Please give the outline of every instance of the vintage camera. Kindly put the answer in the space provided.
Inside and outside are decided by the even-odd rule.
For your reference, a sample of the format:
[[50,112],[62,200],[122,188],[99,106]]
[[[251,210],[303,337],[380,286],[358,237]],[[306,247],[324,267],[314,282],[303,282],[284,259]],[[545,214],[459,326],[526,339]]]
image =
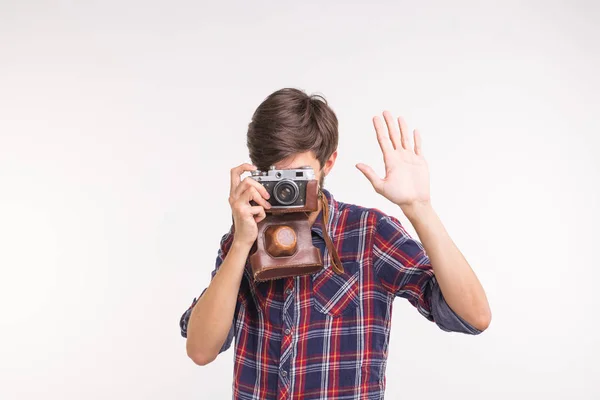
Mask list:
[[256,243],[256,249],[250,256],[250,262],[253,276],[256,281],[264,281],[288,277],[312,274],[322,269],[324,265],[322,259],[320,251],[312,243],[310,225],[308,219],[308,212],[318,211],[319,187],[313,168],[303,167],[295,169],[277,169],[273,166],[267,171],[252,171],[251,178],[262,184],[270,195],[268,200],[272,207],[266,210],[268,216],[258,223],[258,233]]
[[315,178],[314,170],[310,167],[303,167],[296,169],[277,169],[273,166],[267,171],[263,171],[259,170],[251,172],[251,178],[262,184],[270,195],[269,202],[272,207],[266,212],[275,213],[282,213],[308,211],[315,211],[319,208],[317,207],[318,189],[318,182]]

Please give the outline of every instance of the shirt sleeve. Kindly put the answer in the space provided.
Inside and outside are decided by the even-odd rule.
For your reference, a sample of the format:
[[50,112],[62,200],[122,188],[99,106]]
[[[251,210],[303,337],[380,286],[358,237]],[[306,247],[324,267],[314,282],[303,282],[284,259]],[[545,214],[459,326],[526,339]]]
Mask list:
[[[231,246],[233,239],[233,234],[231,230],[222,237],[214,268],[211,274],[211,281],[212,281],[226,256]],[[187,328],[192,311],[198,300],[202,296],[206,290],[206,287],[198,298],[194,298],[191,304],[183,314],[180,319],[180,329],[182,337],[187,338]],[[237,304],[232,323],[226,339],[219,353],[226,351],[231,345],[234,337],[235,327],[235,320],[236,320],[239,308],[239,304]]]
[[399,297],[406,298],[425,318],[436,323],[442,330],[470,334],[477,334],[481,332],[473,327],[457,315],[446,302],[435,277],[430,261],[422,245],[411,237],[401,224],[399,220],[391,216],[383,216],[378,221],[374,237],[373,250],[373,266],[375,273],[385,290]]

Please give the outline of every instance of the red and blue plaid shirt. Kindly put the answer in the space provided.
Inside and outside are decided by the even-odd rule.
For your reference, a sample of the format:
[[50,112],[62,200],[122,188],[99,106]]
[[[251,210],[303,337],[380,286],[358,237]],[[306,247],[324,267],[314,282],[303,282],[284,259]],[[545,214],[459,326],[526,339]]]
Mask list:
[[[327,229],[342,261],[344,273],[340,275],[333,272],[323,237],[321,213],[311,228],[314,245],[320,249],[324,262],[324,269],[313,275],[257,283],[252,279],[248,262],[240,288],[232,327],[221,352],[228,350],[235,337],[235,352],[233,398],[241,400],[383,399],[386,383],[385,374],[393,299],[398,296],[405,298],[424,316],[444,330],[473,334],[480,333],[451,310],[444,299],[434,275],[429,259],[420,243],[410,237],[398,220],[375,209],[368,209],[335,201],[329,192],[324,191],[330,206],[330,214]],[[233,240],[231,231],[222,238],[213,277],[223,261]],[[195,300],[180,319],[181,335],[187,337],[187,325]]]

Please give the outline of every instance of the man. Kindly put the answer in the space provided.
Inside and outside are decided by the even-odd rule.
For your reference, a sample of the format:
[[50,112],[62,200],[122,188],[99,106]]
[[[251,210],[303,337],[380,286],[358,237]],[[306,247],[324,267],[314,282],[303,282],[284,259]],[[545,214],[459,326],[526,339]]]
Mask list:
[[[485,293],[476,276],[445,230],[430,203],[428,166],[422,154],[420,134],[415,130],[411,138],[403,120],[395,121],[389,111],[383,113],[387,129],[379,117],[373,119],[378,141],[384,156],[386,176],[381,180],[368,165],[360,164],[356,166],[369,180],[377,192],[398,206],[413,225],[422,243],[412,239],[397,219],[382,212],[336,201],[322,186],[324,177],[332,170],[337,157],[338,123],[335,115],[322,96],[309,96],[297,89],[282,89],[270,95],[256,110],[248,129],[247,140],[252,165],[244,164],[232,169],[230,200],[234,226],[222,238],[211,283],[183,315],[180,322],[182,335],[187,338],[187,354],[198,365],[207,365],[230,346],[235,336],[234,399],[383,399],[385,387],[385,371],[393,299],[397,296],[406,298],[420,313],[446,331],[478,334],[489,326],[491,315]],[[308,166],[313,168],[328,206],[327,220],[323,220],[322,206],[309,217],[313,242],[323,256],[325,268],[315,274],[263,282],[253,281],[247,259],[257,236],[257,223],[264,219],[269,195],[262,185],[250,178],[240,179],[243,173],[258,168],[265,171],[271,164],[280,170]],[[331,238],[342,265],[342,274],[332,271],[332,253],[326,246],[326,234]]]

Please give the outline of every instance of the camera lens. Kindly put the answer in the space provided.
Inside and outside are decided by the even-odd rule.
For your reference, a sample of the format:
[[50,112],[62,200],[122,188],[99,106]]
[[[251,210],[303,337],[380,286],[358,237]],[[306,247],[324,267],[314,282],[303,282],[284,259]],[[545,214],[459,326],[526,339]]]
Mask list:
[[286,206],[295,203],[299,195],[299,189],[296,182],[286,179],[277,183],[273,189],[273,193],[276,201],[281,204]]

